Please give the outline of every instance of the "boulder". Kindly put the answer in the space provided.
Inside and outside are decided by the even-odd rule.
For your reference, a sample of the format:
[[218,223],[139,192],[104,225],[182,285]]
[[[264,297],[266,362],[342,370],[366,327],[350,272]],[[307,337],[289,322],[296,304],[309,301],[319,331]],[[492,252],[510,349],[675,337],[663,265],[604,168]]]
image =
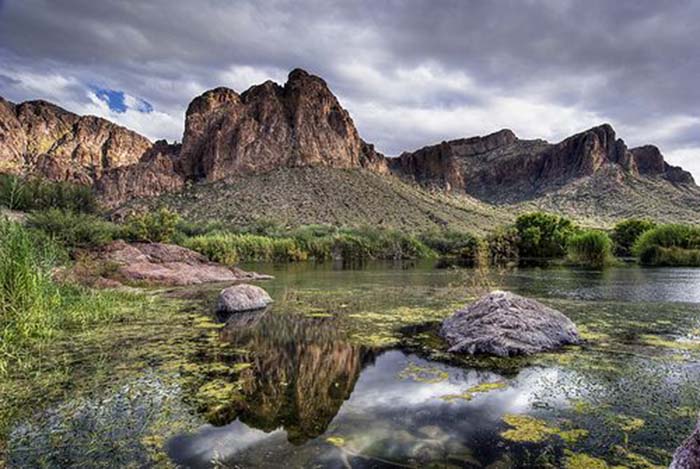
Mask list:
[[553,350],[568,344],[576,344],[580,342],[577,330],[573,322],[560,312],[546,306],[534,300],[503,291],[494,291],[444,320],[440,332],[441,336],[446,339],[450,346],[449,351],[458,353],[494,355],[504,357],[519,355],[529,355],[534,353]]
[[239,284],[223,289],[219,295],[216,309],[218,313],[234,313],[262,309],[273,301],[267,292],[263,289],[254,285],[244,284]]
[[700,420],[695,430],[687,440],[677,449],[675,453],[669,469],[700,469]]

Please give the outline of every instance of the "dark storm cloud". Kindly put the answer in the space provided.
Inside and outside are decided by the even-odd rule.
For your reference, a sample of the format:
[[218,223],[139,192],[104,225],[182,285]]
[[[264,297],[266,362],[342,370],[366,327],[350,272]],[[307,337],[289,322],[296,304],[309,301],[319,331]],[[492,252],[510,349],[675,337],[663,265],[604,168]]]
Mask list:
[[440,140],[511,127],[524,137],[544,137],[554,140],[603,121],[610,121],[629,144],[657,143],[673,160],[675,152],[700,177],[700,162],[687,156],[700,146],[700,87],[696,85],[700,75],[700,1],[605,0],[390,1],[177,1],[11,0],[0,3],[0,93],[17,100],[41,96],[56,99],[78,111],[105,112],[90,96],[90,86],[123,91],[133,102],[148,101],[155,111],[143,120],[137,106],[115,118],[154,137],[180,138],[183,109],[194,95],[219,84],[241,89],[268,78],[283,80],[288,70],[299,66],[324,77],[350,110],[363,136],[390,154]]

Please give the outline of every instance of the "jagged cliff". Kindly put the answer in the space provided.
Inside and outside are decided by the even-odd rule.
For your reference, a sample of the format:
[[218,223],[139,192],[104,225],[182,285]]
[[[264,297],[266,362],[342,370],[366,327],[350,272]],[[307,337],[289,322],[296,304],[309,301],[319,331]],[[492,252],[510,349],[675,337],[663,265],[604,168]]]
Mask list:
[[[666,163],[658,148],[650,145],[629,149],[607,123],[552,144],[542,140],[521,140],[509,129],[489,135],[443,142],[392,158],[385,157],[361,139],[350,116],[322,79],[297,68],[291,72],[284,86],[268,81],[240,93],[227,88],[215,88],[195,98],[187,109],[181,146],[159,141],[154,144],[138,134],[97,117],[76,115],[44,101],[33,101],[15,105],[0,98],[0,172],[32,173],[53,179],[93,184],[103,203],[112,208],[131,200],[184,190],[189,183],[208,183],[270,173],[282,169],[317,168],[366,170],[381,176],[390,175],[427,187],[470,196],[488,203],[511,204],[541,200],[555,209],[559,201],[568,198],[566,203],[584,205],[592,187],[605,187],[609,193],[627,194],[634,185],[673,198],[682,195],[684,207],[696,207],[700,193],[690,173]],[[386,209],[407,211],[411,207],[393,206]],[[569,188],[575,188],[577,196],[572,203]]]
[[80,116],[45,101],[30,101],[16,105],[0,98],[0,172],[31,173],[58,180],[68,180],[90,185],[107,170],[137,163],[145,152],[151,148],[151,141],[137,133],[95,116]]
[[672,183],[693,185],[694,181],[690,173],[666,163],[657,147],[649,145],[630,150],[609,124],[603,124],[570,137],[556,144],[551,144],[543,140],[520,140],[511,130],[503,130],[486,136],[455,140],[423,148],[411,153],[405,153],[391,162],[391,168],[397,173],[412,178],[422,184],[463,191],[482,200],[499,203],[510,203],[533,199],[557,189],[575,180],[596,174],[604,170],[612,168],[622,174],[646,177],[657,177]]

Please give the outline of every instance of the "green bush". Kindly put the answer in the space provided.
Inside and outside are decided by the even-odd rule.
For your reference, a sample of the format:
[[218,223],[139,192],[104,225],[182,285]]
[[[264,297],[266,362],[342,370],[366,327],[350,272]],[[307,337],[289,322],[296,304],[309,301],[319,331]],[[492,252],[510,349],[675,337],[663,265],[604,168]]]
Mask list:
[[0,204],[14,210],[28,211],[54,208],[78,212],[93,213],[97,211],[98,206],[90,187],[66,182],[53,182],[35,178],[29,179],[3,173],[0,177]]
[[235,240],[231,234],[223,233],[213,233],[205,235],[201,235],[186,239],[182,244],[183,246],[198,252],[204,255],[214,262],[218,262],[227,265],[234,265],[239,262],[239,258]]
[[517,262],[519,258],[519,248],[520,238],[517,228],[513,226],[507,226],[498,228],[488,235],[486,240],[488,247],[490,264],[498,265],[510,262]]
[[488,247],[484,240],[470,233],[450,230],[443,231],[423,233],[419,239],[428,247],[440,255],[444,262],[471,266],[485,261],[488,255]]
[[180,218],[178,214],[165,208],[162,208],[154,212],[147,212],[130,215],[126,220],[125,229],[126,237],[133,241],[146,242],[155,242],[166,243],[170,242],[175,234]]
[[647,265],[677,265],[681,266],[696,265],[697,257],[696,250],[700,250],[700,227],[696,226],[676,224],[665,224],[642,233],[633,246],[632,253],[639,258],[640,263]]
[[568,253],[569,259],[572,263],[583,266],[599,268],[610,264],[614,262],[614,258],[612,252],[613,244],[610,238],[605,232],[598,230],[586,230],[572,236],[569,240],[568,245]]
[[56,209],[49,209],[44,211],[32,212],[28,219],[28,226],[41,231],[70,248],[86,248],[103,246],[121,235],[121,230],[119,226],[92,214],[79,213]]
[[568,219],[557,215],[539,212],[520,215],[516,220],[515,224],[519,238],[518,250],[521,258],[558,258],[566,255],[568,239],[578,231],[574,224]]
[[641,219],[628,219],[616,224],[611,235],[613,241],[615,245],[615,254],[622,257],[628,256],[632,256],[632,247],[641,234],[656,227],[656,225],[653,221]]

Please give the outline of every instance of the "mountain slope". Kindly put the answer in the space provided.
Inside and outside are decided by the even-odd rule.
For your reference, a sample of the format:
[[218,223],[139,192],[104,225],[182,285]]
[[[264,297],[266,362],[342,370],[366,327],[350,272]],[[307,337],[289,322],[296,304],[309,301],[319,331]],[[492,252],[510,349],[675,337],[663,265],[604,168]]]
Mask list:
[[180,192],[138,200],[126,205],[122,210],[127,211],[135,208],[165,206],[176,210],[189,220],[197,222],[218,221],[233,225],[246,225],[261,219],[269,219],[292,226],[320,223],[357,226],[364,225],[399,228],[409,231],[419,231],[446,227],[483,233],[512,219],[512,215],[466,196],[453,195],[443,192],[430,192],[392,176],[381,175],[365,170],[322,167],[303,167],[299,168],[283,168],[262,174],[247,175],[216,182],[195,184]]

